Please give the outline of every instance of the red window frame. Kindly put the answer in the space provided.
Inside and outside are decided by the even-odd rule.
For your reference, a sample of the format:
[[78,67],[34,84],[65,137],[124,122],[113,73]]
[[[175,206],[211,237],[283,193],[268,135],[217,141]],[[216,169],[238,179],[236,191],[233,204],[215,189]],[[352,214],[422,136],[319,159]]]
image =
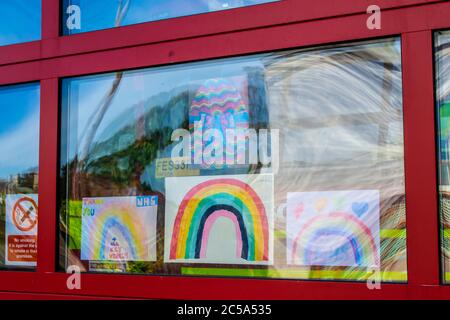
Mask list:
[[[0,298],[17,297],[39,298],[43,295],[50,297],[112,297],[194,299],[435,299],[450,298],[450,286],[441,285],[436,160],[433,35],[434,30],[450,29],[450,3],[443,0],[360,0],[348,1],[322,0],[289,0],[236,9],[146,23],[68,36],[60,36],[60,0],[42,0],[42,40],[33,42],[0,47],[0,85],[36,81],[41,83],[39,194],[40,208],[38,246],[38,264],[36,272],[0,271]],[[81,290],[69,290],[66,285],[67,274],[57,271],[57,190],[59,146],[59,79],[71,76],[200,60],[292,48],[376,38],[401,35],[402,48],[407,226],[407,244],[408,282],[404,284],[383,283],[380,290],[369,290],[364,282],[353,282],[195,277],[82,274]],[[382,30],[370,30],[366,27],[367,7],[376,3],[382,10]]]

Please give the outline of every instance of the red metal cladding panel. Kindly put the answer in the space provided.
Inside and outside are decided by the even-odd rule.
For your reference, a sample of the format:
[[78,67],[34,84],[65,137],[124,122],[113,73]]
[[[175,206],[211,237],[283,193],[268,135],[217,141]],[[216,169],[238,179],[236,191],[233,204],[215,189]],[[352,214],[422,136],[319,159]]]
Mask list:
[[40,137],[39,178],[39,205],[38,228],[38,263],[37,272],[55,272],[56,244],[57,209],[56,205],[58,165],[58,119],[58,79],[41,80],[40,130]]
[[[119,299],[117,298],[108,297],[94,296],[90,296],[68,295],[44,294],[25,293],[11,292],[0,292],[0,300],[104,300]],[[120,298],[119,298],[121,300],[125,300]]]
[[59,18],[60,0],[41,0],[42,6],[42,39],[44,40],[53,38],[57,38],[59,36],[60,24]]
[[[42,13],[41,18],[42,24],[41,35],[42,41],[36,41],[16,44],[0,47],[0,65],[30,61],[40,60],[43,56],[42,48],[48,48],[54,40],[58,38],[59,34],[59,0],[42,0]],[[47,39],[53,39],[50,43],[46,44],[49,40]]]
[[180,277],[171,277],[128,275],[112,275],[82,274],[81,279],[81,290],[69,290],[66,285],[68,274],[60,273],[39,273],[3,272],[0,276],[0,282],[2,282],[2,290],[18,292],[88,296],[97,296],[160,299],[224,299],[228,300],[237,299],[335,299],[339,300],[350,299],[360,299],[364,300],[377,299],[450,299],[450,286],[429,286],[409,284],[382,284],[380,290],[370,290],[364,282],[357,283],[351,282],[313,281],[248,279]]
[[408,278],[410,284],[433,285],[439,285],[439,251],[437,191],[435,139],[436,135],[434,101],[434,86],[432,34],[431,30],[405,34],[402,38],[403,76],[405,139],[405,173],[406,177],[407,233]]
[[[287,24],[365,13],[368,7],[374,3],[370,0],[346,1],[324,0],[320,1],[310,0],[284,0],[277,2],[223,11],[145,23],[69,36],[59,37],[59,19],[60,5],[59,0],[42,0],[42,38],[41,45],[24,44],[0,47],[0,65],[16,62],[32,61],[41,58],[46,58],[125,47],[183,39],[189,39],[202,36]],[[446,0],[378,0],[377,5],[383,10],[444,2]],[[26,49],[22,50],[25,45]]]
[[[334,17],[366,13],[368,7],[374,4],[372,0],[345,1],[327,0],[316,1],[312,0],[284,0],[282,1],[235,9],[164,20],[127,26],[117,29],[104,30],[60,38],[57,45],[43,51],[44,56],[66,55],[76,53],[94,51],[152,43],[157,43],[179,39],[189,39],[197,37],[243,30],[248,30],[271,26],[302,22]],[[376,4],[383,10],[406,7],[412,5],[444,2],[441,0],[378,0]]]
[[[328,282],[276,280],[271,280],[212,278],[180,277],[136,276],[115,276],[86,274],[81,277],[81,290],[68,290],[66,284],[67,274],[45,274],[15,273],[9,275],[18,278],[17,284],[8,281],[5,274],[0,274],[0,281],[6,280],[7,284],[4,290],[25,291],[36,293],[60,294],[95,295],[102,296],[180,299],[315,299],[348,299],[352,298],[365,299],[405,299],[415,291],[405,285],[382,285],[380,290],[369,290],[365,283]],[[439,298],[439,294],[436,291],[432,297]],[[446,293],[450,293],[450,287]],[[31,280],[33,285],[28,284]]]
[[305,47],[324,44],[389,36],[424,30],[450,28],[450,23],[447,17],[450,16],[450,2],[423,6],[392,10],[382,14],[382,30],[369,30],[366,26],[367,14],[362,14],[309,22],[284,25],[267,28],[215,35],[139,46],[60,57],[13,65],[0,66],[0,84],[15,83],[49,78],[81,75],[118,70],[215,58],[297,47]]
[[32,41],[34,42],[21,43],[0,47],[0,65],[4,65],[21,62],[28,61],[32,61],[37,60],[41,58],[41,41]]

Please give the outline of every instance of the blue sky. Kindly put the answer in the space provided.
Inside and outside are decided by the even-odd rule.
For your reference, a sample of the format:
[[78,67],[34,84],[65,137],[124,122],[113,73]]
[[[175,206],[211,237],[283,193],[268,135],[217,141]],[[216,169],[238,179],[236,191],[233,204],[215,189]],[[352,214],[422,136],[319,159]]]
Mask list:
[[23,85],[0,87],[0,136],[12,130],[25,120],[31,113],[35,112],[39,105],[39,87],[35,84],[27,84]]
[[23,42],[38,40],[41,38],[41,0],[0,0],[0,45],[5,45]]
[[0,88],[0,178],[6,178],[10,175],[19,173],[38,165],[39,124],[39,102],[40,96],[38,83],[1,87]]
[[[122,25],[127,25],[170,18],[172,17],[189,15],[250,5],[275,1],[277,0],[131,0],[128,13]],[[73,30],[72,33],[84,32],[113,27],[118,6],[120,0],[64,0],[63,12],[70,5],[78,5],[81,9],[81,30]],[[64,26],[67,19],[67,14],[64,19]],[[68,33],[67,27],[63,32]]]

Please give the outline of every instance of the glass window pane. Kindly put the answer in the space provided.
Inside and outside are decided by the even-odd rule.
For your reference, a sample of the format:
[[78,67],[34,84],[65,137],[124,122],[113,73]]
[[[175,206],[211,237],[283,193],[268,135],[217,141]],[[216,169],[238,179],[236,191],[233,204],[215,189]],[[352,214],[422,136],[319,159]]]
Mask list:
[[443,277],[446,283],[450,281],[450,226],[450,173],[449,169],[450,161],[450,151],[449,147],[450,127],[450,32],[440,32],[436,33],[436,60],[437,82],[437,104],[439,121],[438,122],[438,137],[439,151],[438,155],[439,163],[439,184],[440,202],[441,224],[442,265],[444,274]]
[[38,205],[38,169],[39,147],[39,123],[40,87],[38,83],[0,87],[0,146],[1,150],[0,157],[0,268],[32,268],[36,266],[37,258],[37,227]]
[[39,40],[41,37],[41,0],[5,0],[0,2],[0,45],[6,45],[32,41]]
[[76,265],[86,272],[113,272],[150,274],[315,279],[364,280],[381,275],[383,281],[406,281],[406,247],[401,52],[398,38],[380,41],[305,50],[295,50],[163,67],[64,79],[63,84],[61,191],[61,268]]
[[171,18],[198,14],[266,3],[281,0],[131,0],[98,0],[94,1],[88,0],[63,0],[63,34],[67,35],[122,26]]

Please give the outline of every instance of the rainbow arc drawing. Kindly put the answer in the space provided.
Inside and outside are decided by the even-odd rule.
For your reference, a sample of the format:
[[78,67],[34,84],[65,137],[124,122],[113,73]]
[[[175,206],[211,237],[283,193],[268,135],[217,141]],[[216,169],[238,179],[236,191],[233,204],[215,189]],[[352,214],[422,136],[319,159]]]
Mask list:
[[336,267],[340,266],[355,267],[380,267],[379,191],[375,190],[352,190],[345,191],[307,192],[289,193],[287,205],[287,256],[288,264],[307,266],[331,266]]
[[[272,221],[273,175],[240,175],[232,176],[193,177],[174,179],[170,178],[166,179],[167,200],[166,211],[166,260],[170,262],[187,260],[191,262],[220,263],[270,263],[272,254]],[[212,232],[221,232],[224,220],[231,221],[234,227],[234,233],[223,234],[221,243],[217,243],[217,236],[214,244],[211,236]],[[220,258],[220,248],[231,244],[235,244],[234,257]],[[207,256],[208,247],[216,251],[213,258]]]
[[157,205],[139,205],[136,197],[112,197],[110,198],[87,198],[83,199],[82,217],[82,233],[81,256],[81,260],[110,261],[156,261],[156,229]]

